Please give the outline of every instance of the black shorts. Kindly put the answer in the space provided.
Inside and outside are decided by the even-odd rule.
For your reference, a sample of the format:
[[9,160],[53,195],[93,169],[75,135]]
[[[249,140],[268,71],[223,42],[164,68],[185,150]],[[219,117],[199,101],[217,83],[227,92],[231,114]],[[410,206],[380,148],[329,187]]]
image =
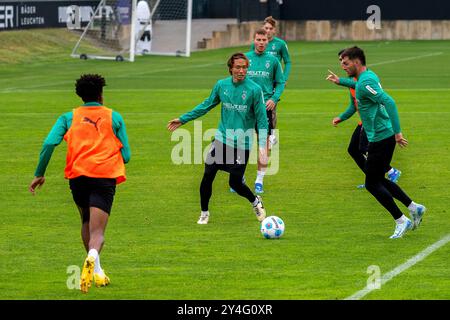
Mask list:
[[74,201],[77,205],[79,207],[86,209],[90,207],[96,207],[110,214],[115,193],[116,185],[116,179],[102,178],[94,178],[82,176],[69,180],[70,189],[71,189]]
[[244,175],[247,164],[249,158],[250,150],[234,148],[222,143],[218,140],[214,140],[208,153],[205,162],[205,169],[220,170],[225,171],[229,173],[235,173]]

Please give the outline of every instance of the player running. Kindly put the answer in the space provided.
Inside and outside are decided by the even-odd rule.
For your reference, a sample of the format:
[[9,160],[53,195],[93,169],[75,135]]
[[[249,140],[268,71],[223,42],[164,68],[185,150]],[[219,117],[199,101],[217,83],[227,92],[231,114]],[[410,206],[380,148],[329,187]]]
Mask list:
[[258,145],[261,162],[267,163],[266,149],[268,126],[263,95],[260,87],[253,81],[247,78],[247,71],[250,63],[243,53],[235,53],[230,58],[227,63],[231,76],[218,81],[214,87],[209,97],[191,111],[186,113],[179,117],[169,121],[167,126],[168,130],[173,131],[189,121],[194,120],[204,115],[220,103],[222,103],[220,122],[206,159],[204,172],[200,187],[201,214],[197,224],[207,224],[210,216],[209,203],[212,193],[212,185],[218,171],[221,170],[229,173],[229,185],[241,196],[247,199],[252,205],[258,221],[264,220],[266,213],[260,196],[255,196],[246,184],[242,183],[251,148],[255,125],[257,125],[259,133]]
[[[364,172],[364,168],[367,154],[368,143],[367,136],[362,126],[362,122],[360,120],[352,135],[348,148],[348,152],[360,169]],[[326,79],[338,85],[348,87],[350,92],[350,103],[346,110],[337,117],[332,120],[332,124],[336,126],[340,123],[352,117],[355,112],[359,112],[356,99],[355,86],[357,80],[355,77],[341,78],[336,75],[332,71],[328,70],[329,74]],[[387,178],[396,184],[401,174],[401,171],[390,166],[389,165],[387,173]],[[340,63],[342,60],[341,54],[345,50],[341,50],[338,54]],[[360,184],[357,188],[364,188],[365,184]]]
[[100,266],[100,255],[104,242],[104,235],[115,193],[116,185],[125,181],[125,165],[130,159],[130,149],[124,121],[119,113],[103,106],[103,89],[106,80],[101,76],[96,74],[84,74],[76,82],[76,92],[85,104],[60,116],[45,140],[40,155],[39,161],[34,178],[29,187],[29,191],[34,195],[37,187],[41,187],[45,182],[44,174],[55,147],[60,144],[63,139],[68,143],[65,172],[65,178],[69,180],[70,189],[80,214],[82,223],[81,232],[83,243],[88,254],[83,266],[80,282],[80,288],[83,293],[87,293],[94,277],[95,285],[99,287],[108,285],[111,281]]
[[[341,55],[343,68],[350,77],[357,77],[357,82],[355,87],[357,104],[360,112],[361,120],[369,141],[367,157],[364,168],[366,189],[373,195],[382,206],[386,208],[395,220],[396,224],[394,232],[390,238],[400,238],[409,230],[417,228],[420,224],[426,210],[425,206],[413,202],[398,185],[385,178],[385,173],[391,162],[396,143],[405,148],[409,142],[402,136],[397,108],[394,100],[382,89],[378,76],[366,67],[366,61],[364,51],[357,47],[352,47],[345,50]],[[394,198],[400,201],[408,208],[412,221],[403,214],[395,202]]]
[[[287,84],[290,73],[291,67],[291,62],[288,47],[286,41],[280,38],[275,36],[277,33],[277,26],[278,22],[271,16],[267,16],[264,20],[262,28],[265,30],[268,38],[268,43],[266,47],[266,52],[271,55],[275,56],[284,66],[283,73],[284,75],[285,85]],[[277,121],[277,108],[275,107],[272,111],[271,125],[273,130],[270,132],[269,139],[269,144],[270,150],[277,142],[275,132]],[[255,51],[255,45],[256,44],[252,43],[250,51]]]
[[[269,125],[269,133],[273,131],[272,115],[284,89],[285,79],[280,62],[272,55],[267,52],[268,37],[267,32],[263,29],[255,31],[254,38],[254,50],[245,54],[251,63],[248,70],[248,77],[260,85],[263,91],[267,117]],[[263,188],[264,178],[267,168],[267,164],[261,163],[258,158],[258,163],[257,176],[255,182],[255,192],[259,194],[264,192]],[[270,151],[269,140],[266,147],[266,152],[269,156]]]

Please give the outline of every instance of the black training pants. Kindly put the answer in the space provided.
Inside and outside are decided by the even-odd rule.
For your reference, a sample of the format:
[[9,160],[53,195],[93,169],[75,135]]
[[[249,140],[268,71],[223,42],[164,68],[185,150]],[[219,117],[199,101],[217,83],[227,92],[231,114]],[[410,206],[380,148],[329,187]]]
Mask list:
[[402,202],[405,206],[409,206],[412,201],[398,185],[385,178],[385,172],[390,169],[390,164],[394,151],[396,143],[394,135],[383,140],[375,142],[369,142],[367,159],[365,163],[364,171],[366,175],[365,184],[366,188],[377,200],[381,204],[390,212],[394,219],[400,218],[403,214],[396,204],[394,198]]
[[239,195],[248,199],[248,201],[253,202],[256,198],[247,185],[242,182],[249,156],[250,150],[243,150],[230,147],[216,140],[212,144],[206,160],[204,173],[200,187],[201,209],[203,211],[208,211],[209,200],[210,200],[212,193],[212,185],[216,175],[219,170],[225,171],[230,174],[229,180],[229,184]]

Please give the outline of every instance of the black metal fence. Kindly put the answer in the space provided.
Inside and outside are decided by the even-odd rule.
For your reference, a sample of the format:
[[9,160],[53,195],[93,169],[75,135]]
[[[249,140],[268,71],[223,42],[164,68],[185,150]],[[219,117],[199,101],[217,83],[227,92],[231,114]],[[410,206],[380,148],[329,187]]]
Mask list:
[[194,16],[197,18],[236,18],[240,21],[259,21],[270,15],[277,19],[286,20],[363,20],[367,19],[367,9],[372,5],[377,5],[380,9],[382,19],[389,20],[446,20],[450,19],[450,1],[446,0],[429,0],[423,1],[401,0],[346,0],[342,1],[324,0],[262,0],[193,0],[194,8]]
[[[199,0],[193,0],[193,18],[235,18],[239,21],[260,21],[270,15],[279,20],[366,20],[369,14],[367,9],[372,5],[378,5],[382,20],[450,20],[450,0],[429,0],[423,1],[401,0],[346,0],[342,1],[322,0]],[[71,5],[77,5],[84,8],[81,12],[82,24],[89,20],[100,0],[71,0],[67,1],[51,0],[34,1],[0,0],[0,30],[20,29],[46,27],[65,27],[67,22],[67,15],[66,8]],[[187,0],[160,0],[165,1],[182,2]]]

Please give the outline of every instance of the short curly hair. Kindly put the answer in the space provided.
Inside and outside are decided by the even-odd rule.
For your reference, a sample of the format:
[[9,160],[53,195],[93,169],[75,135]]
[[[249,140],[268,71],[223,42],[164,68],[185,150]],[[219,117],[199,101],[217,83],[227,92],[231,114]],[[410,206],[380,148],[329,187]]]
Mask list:
[[97,74],[82,74],[79,79],[76,80],[76,94],[85,102],[89,102],[98,101],[102,94],[103,88],[106,84],[105,79],[101,75]]

